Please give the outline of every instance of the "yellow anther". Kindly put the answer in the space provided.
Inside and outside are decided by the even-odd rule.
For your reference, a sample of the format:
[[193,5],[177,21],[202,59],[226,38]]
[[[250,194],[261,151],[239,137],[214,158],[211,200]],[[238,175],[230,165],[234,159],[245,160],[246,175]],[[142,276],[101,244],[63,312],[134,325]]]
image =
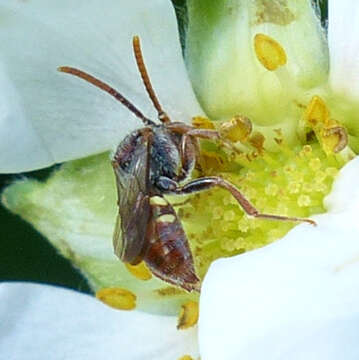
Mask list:
[[125,265],[129,272],[134,276],[140,280],[148,280],[152,278],[152,274],[144,262],[143,261],[136,265],[132,265],[127,263]]
[[252,136],[251,136],[249,140],[250,144],[254,147],[260,152],[262,152],[264,148],[265,137],[260,133],[258,132],[254,132]]
[[300,208],[301,207],[306,207],[310,206],[311,202],[311,200],[310,196],[302,194],[302,195],[299,196],[297,202]]
[[323,100],[318,96],[314,96],[305,111],[304,118],[308,126],[313,129],[324,151],[328,154],[333,153],[337,153],[344,149],[348,143],[348,137],[346,129],[336,121],[330,118],[329,110]]
[[265,194],[269,196],[276,196],[278,194],[279,190],[279,189],[278,185],[274,184],[268,184],[265,188]]
[[314,129],[318,126],[320,125],[324,125],[328,124],[329,120],[329,111],[324,101],[318,96],[314,96],[311,100],[305,111],[304,118],[306,121],[308,126]]
[[104,288],[96,292],[96,297],[101,301],[107,305],[113,308],[123,310],[133,310],[136,306],[136,295],[129,291],[125,289],[117,288]]
[[219,131],[222,137],[234,142],[247,140],[252,130],[252,123],[247,117],[238,115],[232,119],[221,124]]
[[199,310],[198,303],[193,301],[191,301],[182,305],[178,319],[177,329],[178,329],[182,330],[187,329],[193,326],[197,323],[199,315]]
[[308,164],[309,166],[312,170],[317,171],[321,168],[321,161],[320,159],[316,157],[317,158],[312,158],[309,162]]
[[333,167],[328,167],[326,170],[326,174],[331,177],[334,178],[338,175],[339,170],[337,168]]
[[327,127],[322,129],[320,133],[321,137],[321,141],[323,149],[326,153],[337,153],[344,149],[348,143],[348,137],[347,132],[345,128],[341,126],[333,126],[331,127]]
[[218,170],[224,167],[225,161],[218,153],[205,151],[201,151],[200,166],[201,164],[202,169],[209,170]]
[[197,128],[202,129],[215,129],[215,127],[212,121],[211,121],[207,118],[198,116],[192,118],[192,125]]
[[192,357],[188,355],[185,355],[180,358],[177,360],[193,360],[193,358]]
[[302,149],[299,154],[301,158],[302,157],[309,157],[312,153],[313,151],[311,145],[304,145]]
[[234,220],[235,220],[236,216],[236,212],[232,210],[228,210],[227,212],[226,210],[223,217],[224,221],[228,222]]
[[277,68],[286,64],[287,60],[286,54],[283,48],[277,41],[270,37],[264,34],[256,34],[254,41],[254,46],[256,55],[258,59],[261,63],[267,70],[272,71],[276,70]]

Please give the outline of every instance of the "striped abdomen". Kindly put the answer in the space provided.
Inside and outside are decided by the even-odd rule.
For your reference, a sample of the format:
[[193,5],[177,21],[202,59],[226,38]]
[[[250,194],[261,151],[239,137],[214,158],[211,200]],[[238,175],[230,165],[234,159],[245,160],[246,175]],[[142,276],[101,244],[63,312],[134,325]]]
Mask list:
[[180,222],[172,206],[160,195],[150,197],[150,204],[151,212],[147,229],[146,236],[147,249],[144,256],[144,260],[154,274],[165,281],[184,288],[189,291],[199,288],[200,281],[195,272],[192,256],[189,247],[187,238]]

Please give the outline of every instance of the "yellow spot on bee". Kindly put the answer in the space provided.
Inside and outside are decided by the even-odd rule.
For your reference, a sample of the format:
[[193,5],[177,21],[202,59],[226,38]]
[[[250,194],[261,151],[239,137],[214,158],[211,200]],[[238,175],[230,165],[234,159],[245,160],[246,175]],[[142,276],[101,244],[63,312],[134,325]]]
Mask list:
[[165,214],[163,215],[159,217],[158,217],[156,221],[159,222],[164,222],[173,223],[176,219],[176,217],[174,215],[170,214]]
[[187,329],[193,326],[198,322],[199,312],[199,308],[198,303],[193,301],[190,301],[182,305],[178,319],[177,329],[178,329],[182,330]]
[[277,41],[270,37],[264,34],[256,34],[254,41],[254,46],[256,55],[258,59],[261,63],[267,70],[272,71],[276,70],[277,68],[286,64],[287,60],[286,54],[283,48]]
[[154,196],[150,198],[150,204],[153,205],[162,206],[166,206],[168,204],[166,200],[163,198],[159,196]]
[[136,265],[132,265],[127,263],[125,265],[129,272],[138,279],[143,280],[148,280],[152,278],[152,275],[150,271],[144,262],[143,261]]
[[107,305],[113,308],[123,310],[133,310],[136,306],[136,295],[129,291],[125,289],[117,288],[104,288],[96,292],[96,298],[98,299]]

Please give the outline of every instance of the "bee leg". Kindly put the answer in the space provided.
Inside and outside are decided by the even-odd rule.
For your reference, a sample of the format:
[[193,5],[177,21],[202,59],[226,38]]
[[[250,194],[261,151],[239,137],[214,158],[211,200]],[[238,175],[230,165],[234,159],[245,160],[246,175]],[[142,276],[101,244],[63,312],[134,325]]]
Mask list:
[[202,191],[210,189],[217,186],[225,189],[229,191],[232,195],[238,202],[243,209],[248,215],[258,218],[263,218],[267,219],[283,221],[306,222],[316,226],[316,224],[313,220],[304,218],[290,217],[277,215],[260,213],[245,197],[234,185],[220,177],[214,177],[203,177],[192,181],[182,186],[180,186],[173,190],[171,188],[170,192],[180,195],[193,193]]
[[181,171],[180,175],[177,180],[180,182],[186,179],[191,173],[195,166],[199,167],[199,144],[197,140],[192,137],[187,135],[188,134],[183,134],[181,140],[180,148],[181,164]]
[[[189,125],[182,123],[175,122],[168,125],[167,126],[168,129],[176,133],[183,134],[183,138],[188,137],[206,139],[215,141],[219,141],[228,148],[234,152],[239,153],[241,152],[231,143],[233,142],[228,141],[222,137],[218,131],[209,129],[199,129]],[[186,141],[185,139],[181,142]]]
[[225,146],[232,151],[236,153],[240,153],[240,152],[233,144],[233,143],[223,138],[218,131],[214,130],[206,129],[199,129],[193,128],[184,135],[188,136],[202,139],[206,139],[216,141],[221,143]]

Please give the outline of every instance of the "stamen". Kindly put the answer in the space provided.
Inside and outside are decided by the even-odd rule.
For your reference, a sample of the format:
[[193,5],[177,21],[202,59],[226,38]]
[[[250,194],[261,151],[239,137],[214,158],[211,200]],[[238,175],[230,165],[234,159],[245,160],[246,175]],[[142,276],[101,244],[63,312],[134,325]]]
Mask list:
[[264,135],[259,132],[254,132],[250,138],[249,140],[250,144],[254,147],[261,153],[264,149],[264,145],[265,139]]
[[177,360],[193,360],[193,358],[192,357],[188,355],[185,355],[180,358]]
[[304,117],[310,127],[313,129],[319,125],[319,124],[323,125],[327,123],[329,119],[329,111],[324,101],[318,96],[314,96],[307,107],[305,112]]
[[136,265],[132,265],[127,263],[125,265],[129,272],[138,279],[144,281],[149,280],[152,278],[152,274],[144,262],[143,261]]
[[191,301],[182,305],[178,319],[177,329],[182,330],[188,329],[189,328],[193,326],[198,322],[199,312],[199,307],[197,302]]
[[286,64],[287,60],[285,51],[281,45],[277,41],[270,37],[264,34],[256,34],[254,41],[254,47],[256,55],[258,59],[265,68],[270,71],[273,71]]
[[308,127],[314,131],[322,147],[326,154],[337,153],[344,149],[348,143],[348,137],[346,129],[335,120],[330,118],[330,113],[323,99],[318,96],[314,96],[308,105],[304,114],[304,119]]
[[344,149],[347,145],[348,143],[348,136],[345,128],[344,128],[340,126],[332,126],[334,127],[330,127],[322,129],[321,134],[323,148],[326,153],[332,152],[337,153]]
[[117,288],[104,288],[96,292],[96,297],[101,301],[107,305],[113,308],[123,310],[131,310],[135,309],[136,305],[136,295],[129,291],[125,289]]
[[202,129],[209,129],[214,130],[215,128],[215,127],[212,121],[211,121],[207,118],[199,116],[197,116],[192,118],[192,125],[197,128]]
[[212,173],[212,170],[219,171],[221,170],[226,163],[227,162],[225,158],[223,157],[218,153],[206,151],[201,151],[200,166],[206,169],[206,173],[207,175]]
[[[330,189],[333,181],[342,163],[337,161],[331,156],[326,157],[323,149],[316,141],[311,144],[289,146],[284,139],[279,146],[281,151],[269,153],[263,146],[264,137],[257,132],[257,147],[263,151],[257,151],[257,155],[248,154],[244,151],[240,154],[236,154],[228,161],[221,163],[217,161],[218,167],[213,166],[216,162],[208,162],[206,157],[214,157],[219,155],[218,148],[205,145],[205,151],[201,150],[201,157],[205,156],[206,161],[201,162],[203,172],[221,176],[236,185],[242,192],[261,212],[293,217],[307,218],[314,214],[324,212],[323,199]],[[196,262],[196,268],[200,276],[204,276],[210,263],[217,258],[236,255],[263,246],[284,236],[295,225],[285,222],[267,221],[248,218],[233,200],[231,196],[220,190],[214,189],[191,198],[190,204],[179,209],[181,221],[189,237]],[[255,134],[250,134],[249,139],[256,138]],[[282,136],[277,130],[277,136]]]
[[219,129],[220,135],[224,138],[234,142],[238,142],[238,141],[242,142],[247,140],[252,131],[252,123],[247,117],[238,115],[232,119],[221,124]]
[[303,194],[298,197],[298,206],[302,207],[306,207],[310,206],[311,202],[311,200],[309,196]]

